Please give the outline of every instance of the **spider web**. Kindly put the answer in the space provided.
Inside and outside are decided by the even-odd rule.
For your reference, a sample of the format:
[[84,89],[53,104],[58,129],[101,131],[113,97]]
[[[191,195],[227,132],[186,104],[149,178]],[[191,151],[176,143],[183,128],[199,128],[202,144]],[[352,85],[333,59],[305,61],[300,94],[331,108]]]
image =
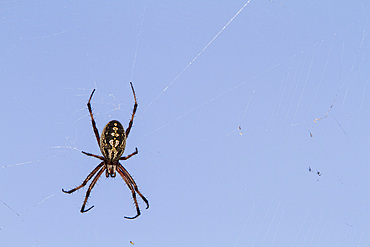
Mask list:
[[[368,206],[367,126],[369,111],[370,44],[368,11],[370,6],[363,1],[335,5],[320,2],[260,1],[249,0],[230,3],[172,3],[168,1],[94,4],[68,3],[52,5],[38,1],[31,3],[7,3],[2,8],[6,36],[0,57],[6,88],[2,96],[5,116],[3,149],[8,155],[3,158],[0,197],[3,220],[0,226],[6,244],[45,246],[63,232],[64,243],[99,245],[108,244],[183,246],[355,246],[366,246],[370,243]],[[91,90],[96,89],[92,105],[99,132],[113,118],[127,126],[133,105],[129,81],[132,81],[138,98],[139,107],[130,136],[127,141],[126,153],[131,153],[137,146],[140,153],[123,164],[131,173],[152,206],[148,211],[141,201],[142,214],[136,221],[124,221],[123,217],[135,212],[130,191],[120,179],[101,178],[93,190],[88,203],[96,206],[87,214],[79,214],[87,186],[71,195],[63,195],[60,190],[78,185],[99,162],[81,155],[81,151],[99,154],[86,106]],[[15,238],[21,234],[25,239]],[[53,231],[50,225],[58,226]]]

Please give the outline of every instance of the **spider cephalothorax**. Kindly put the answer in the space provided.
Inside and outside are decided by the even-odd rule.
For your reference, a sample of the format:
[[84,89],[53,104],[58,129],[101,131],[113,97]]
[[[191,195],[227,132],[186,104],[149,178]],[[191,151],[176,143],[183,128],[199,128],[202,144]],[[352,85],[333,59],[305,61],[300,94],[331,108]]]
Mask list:
[[126,141],[131,129],[138,104],[137,103],[135,92],[132,83],[130,82],[135,101],[133,112],[128,127],[125,131],[122,125],[119,121],[115,120],[110,121],[104,128],[100,138],[93,115],[90,102],[95,91],[95,88],[90,96],[89,100],[87,104],[90,115],[95,136],[103,156],[96,155],[82,151],[84,154],[103,160],[87,177],[80,186],[77,187],[68,191],[61,190],[66,193],[71,193],[85,186],[90,179],[97,173],[90,185],[86,193],[85,199],[81,209],[81,214],[88,211],[95,206],[92,206],[85,211],[85,206],[88,198],[92,189],[103,172],[106,171],[106,177],[115,177],[117,171],[131,190],[137,212],[137,215],[133,217],[124,217],[128,219],[134,219],[140,215],[140,211],[136,197],[136,192],[140,196],[149,208],[148,200],[141,194],[134,180],[128,172],[119,162],[119,160],[126,160],[138,153],[137,147],[132,154],[122,157],[125,149]]

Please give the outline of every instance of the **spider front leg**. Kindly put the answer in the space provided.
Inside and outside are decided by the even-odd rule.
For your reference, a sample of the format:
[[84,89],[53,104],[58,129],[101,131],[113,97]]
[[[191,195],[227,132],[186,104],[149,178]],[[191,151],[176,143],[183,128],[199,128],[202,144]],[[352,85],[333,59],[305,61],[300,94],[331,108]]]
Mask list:
[[117,171],[122,171],[122,172],[124,175],[129,181],[133,186],[135,190],[140,196],[144,202],[145,202],[147,206],[146,209],[150,208],[149,207],[149,203],[148,201],[139,190],[137,185],[133,178],[132,177],[126,169],[120,164],[118,164],[117,169],[118,167]]
[[105,165],[98,173],[93,180],[90,185],[86,193],[86,194],[83,205],[82,206],[80,212],[83,213],[88,211],[94,207],[95,206],[92,206],[86,210],[85,211],[85,206],[86,204],[91,191],[98,180],[102,174],[105,170],[105,168],[106,170]]
[[135,92],[133,87],[132,82],[130,82],[131,88],[133,92],[135,102],[133,111],[131,119],[128,126],[126,130],[126,138],[127,138],[130,132],[131,128],[132,127],[134,118],[138,105]]
[[133,197],[137,212],[136,216],[132,217],[123,216],[125,217],[123,218],[130,219],[134,219],[138,217],[141,214],[140,211],[136,197],[136,194],[134,189],[131,183],[127,177],[125,175],[120,169],[117,169],[117,171],[121,176],[131,191],[132,193],[132,197]]
[[75,188],[68,191],[66,191],[63,189],[61,190],[65,193],[66,193],[70,194],[79,189],[85,186],[87,183],[95,174],[104,164],[104,162],[103,162],[99,164],[87,177],[82,183],[81,185]]

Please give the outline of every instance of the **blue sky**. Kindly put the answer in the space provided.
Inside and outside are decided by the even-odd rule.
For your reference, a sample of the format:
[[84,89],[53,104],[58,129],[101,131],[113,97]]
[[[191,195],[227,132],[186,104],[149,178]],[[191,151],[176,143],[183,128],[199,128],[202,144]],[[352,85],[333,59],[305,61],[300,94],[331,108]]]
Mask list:
[[[137,246],[370,246],[370,167],[369,162],[370,80],[370,4],[366,1],[251,1],[67,1],[49,3],[44,1],[8,1],[1,5],[0,95],[2,142],[0,185],[0,239],[4,246],[132,246],[131,241]],[[79,212],[88,186],[68,196],[60,191],[78,186],[100,161],[84,155],[80,151],[100,154],[91,125],[86,105],[91,91],[96,88],[92,105],[99,132],[111,119],[119,120],[126,128],[134,103],[129,81],[134,85],[139,105],[134,124],[127,142],[126,155],[138,148],[139,154],[121,163],[135,179],[141,192],[149,199],[150,208],[145,211],[145,204],[139,200],[142,215],[134,220],[125,220],[123,216],[134,216],[135,210],[130,191],[122,179],[101,177],[91,194],[88,204],[96,206],[85,215]]]

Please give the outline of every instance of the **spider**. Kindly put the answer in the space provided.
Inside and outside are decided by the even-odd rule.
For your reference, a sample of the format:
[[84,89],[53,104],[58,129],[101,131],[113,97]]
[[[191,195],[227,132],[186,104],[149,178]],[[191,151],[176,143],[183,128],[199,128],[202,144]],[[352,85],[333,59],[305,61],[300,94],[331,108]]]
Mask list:
[[141,194],[134,180],[129,173],[119,162],[119,160],[126,160],[138,153],[138,149],[136,147],[134,152],[126,156],[122,157],[123,153],[125,149],[126,141],[131,129],[138,104],[137,103],[135,92],[132,83],[130,83],[135,102],[133,112],[128,127],[125,131],[121,123],[117,120],[113,120],[106,124],[100,137],[93,115],[90,102],[95,91],[95,88],[91,94],[87,105],[91,119],[93,130],[100,149],[103,156],[93,154],[82,151],[83,154],[97,158],[103,161],[85,178],[81,185],[68,191],[62,190],[64,192],[70,194],[86,185],[89,180],[94,177],[88,189],[82,206],[80,212],[83,213],[88,211],[95,206],[92,206],[86,210],[84,209],[91,191],[101,175],[105,170],[106,177],[115,177],[117,172],[119,173],[131,191],[137,212],[136,216],[132,217],[124,217],[127,219],[135,219],[140,215],[140,211],[136,197],[136,192],[147,205],[146,209],[149,208],[148,200]]

